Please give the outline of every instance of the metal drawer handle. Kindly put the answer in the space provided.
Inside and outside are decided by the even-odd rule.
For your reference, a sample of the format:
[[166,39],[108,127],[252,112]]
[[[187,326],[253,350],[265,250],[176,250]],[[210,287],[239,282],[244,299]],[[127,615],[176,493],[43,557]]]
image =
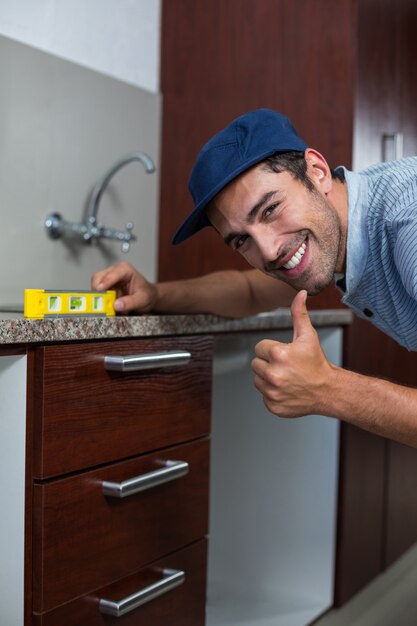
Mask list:
[[189,464],[184,461],[176,461],[166,460],[162,468],[139,476],[128,479],[119,483],[108,481],[102,481],[103,494],[112,497],[123,498],[179,478],[187,474],[189,470]]
[[185,580],[185,572],[180,570],[168,569],[162,569],[163,578],[162,579],[118,601],[112,601],[103,598],[99,600],[100,613],[120,617],[144,604],[153,600],[158,597],[182,584]]
[[104,356],[104,365],[106,370],[126,372],[145,370],[163,367],[169,367],[187,364],[191,358],[191,353],[187,351],[173,351],[160,353],[118,356]]

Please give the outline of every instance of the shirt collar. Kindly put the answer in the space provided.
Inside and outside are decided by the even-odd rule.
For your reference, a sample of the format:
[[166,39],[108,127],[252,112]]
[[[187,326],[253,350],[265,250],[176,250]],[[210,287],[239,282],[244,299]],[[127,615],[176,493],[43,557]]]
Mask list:
[[355,292],[363,273],[366,263],[368,248],[367,225],[367,204],[368,186],[366,177],[348,170],[342,166],[347,185],[348,197],[348,223],[347,236],[346,259],[345,292],[343,302],[347,301]]

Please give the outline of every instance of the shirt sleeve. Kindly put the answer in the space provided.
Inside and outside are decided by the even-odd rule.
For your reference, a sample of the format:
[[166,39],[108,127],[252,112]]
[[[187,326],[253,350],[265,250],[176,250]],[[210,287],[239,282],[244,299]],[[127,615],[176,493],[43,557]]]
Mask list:
[[417,301],[417,203],[410,206],[405,210],[401,211],[401,215],[391,224],[391,234],[395,236],[394,257],[394,261],[402,280],[404,286],[409,295]]

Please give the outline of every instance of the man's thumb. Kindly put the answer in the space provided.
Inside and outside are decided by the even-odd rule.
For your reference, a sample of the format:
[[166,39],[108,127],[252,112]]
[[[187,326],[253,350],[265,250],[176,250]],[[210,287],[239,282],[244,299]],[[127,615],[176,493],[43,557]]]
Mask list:
[[306,305],[307,293],[305,290],[301,290],[295,297],[291,306],[291,313],[292,315],[294,332],[293,333],[293,341],[295,341],[302,336],[304,336],[308,333],[310,333],[313,328],[309,317]]

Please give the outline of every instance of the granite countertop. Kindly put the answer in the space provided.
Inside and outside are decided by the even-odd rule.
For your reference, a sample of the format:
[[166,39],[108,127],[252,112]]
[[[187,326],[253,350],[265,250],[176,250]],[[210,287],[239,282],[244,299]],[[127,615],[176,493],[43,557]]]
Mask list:
[[[111,318],[50,318],[41,320],[25,319],[22,314],[0,312],[0,344],[18,344],[124,338],[160,336],[241,332],[292,328],[290,309],[282,308],[274,311],[240,319],[225,318],[212,315],[163,315],[119,316]],[[316,327],[345,325],[351,323],[353,317],[351,312],[346,309],[309,311],[311,320]]]

